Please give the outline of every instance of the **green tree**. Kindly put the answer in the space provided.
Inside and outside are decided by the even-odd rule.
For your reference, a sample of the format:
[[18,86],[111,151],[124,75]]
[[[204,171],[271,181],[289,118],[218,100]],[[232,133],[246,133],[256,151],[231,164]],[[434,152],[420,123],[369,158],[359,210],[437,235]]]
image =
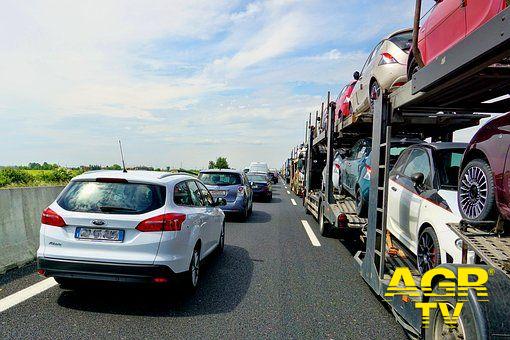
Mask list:
[[216,161],[209,161],[209,169],[227,169],[230,167],[226,158],[221,156],[217,158]]

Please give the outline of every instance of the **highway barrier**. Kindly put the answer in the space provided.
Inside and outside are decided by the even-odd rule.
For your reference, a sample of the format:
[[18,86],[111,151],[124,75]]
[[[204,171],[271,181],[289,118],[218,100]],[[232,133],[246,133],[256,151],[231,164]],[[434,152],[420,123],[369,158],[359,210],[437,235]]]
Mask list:
[[11,268],[18,267],[23,265],[35,259],[37,249],[39,245],[39,234],[41,214],[44,209],[51,204],[65,186],[47,186],[45,187],[29,187],[2,189],[0,191],[0,274]]

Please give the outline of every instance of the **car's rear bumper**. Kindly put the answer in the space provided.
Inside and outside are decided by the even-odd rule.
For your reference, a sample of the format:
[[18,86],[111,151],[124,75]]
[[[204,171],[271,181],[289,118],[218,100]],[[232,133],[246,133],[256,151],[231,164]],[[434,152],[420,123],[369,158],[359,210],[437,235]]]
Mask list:
[[162,265],[148,265],[128,264],[97,262],[55,259],[41,258],[37,258],[37,269],[42,269],[45,271],[44,275],[50,277],[60,277],[95,280],[141,283],[145,283],[154,282],[154,278],[161,278],[170,279],[176,275],[169,267]]

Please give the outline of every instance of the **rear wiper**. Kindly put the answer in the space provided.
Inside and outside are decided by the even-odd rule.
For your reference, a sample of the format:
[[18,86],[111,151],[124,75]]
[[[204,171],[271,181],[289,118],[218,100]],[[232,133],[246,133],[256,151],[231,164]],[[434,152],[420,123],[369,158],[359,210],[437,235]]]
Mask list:
[[100,206],[99,209],[103,212],[109,212],[120,211],[133,212],[137,211],[134,209],[122,207],[108,206]]

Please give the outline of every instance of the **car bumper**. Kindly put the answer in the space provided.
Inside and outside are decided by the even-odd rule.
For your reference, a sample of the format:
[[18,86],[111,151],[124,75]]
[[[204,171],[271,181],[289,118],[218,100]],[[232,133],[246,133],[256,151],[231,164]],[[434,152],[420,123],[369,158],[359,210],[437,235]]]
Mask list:
[[44,275],[48,277],[59,277],[118,282],[147,283],[154,282],[154,278],[163,278],[170,279],[176,275],[169,267],[162,265],[145,265],[95,262],[41,258],[37,258],[37,270],[41,269],[45,271]]
[[247,199],[246,202],[242,196],[231,202],[226,201],[228,203],[224,206],[220,207],[223,212],[229,213],[233,213],[244,212],[248,203]]

